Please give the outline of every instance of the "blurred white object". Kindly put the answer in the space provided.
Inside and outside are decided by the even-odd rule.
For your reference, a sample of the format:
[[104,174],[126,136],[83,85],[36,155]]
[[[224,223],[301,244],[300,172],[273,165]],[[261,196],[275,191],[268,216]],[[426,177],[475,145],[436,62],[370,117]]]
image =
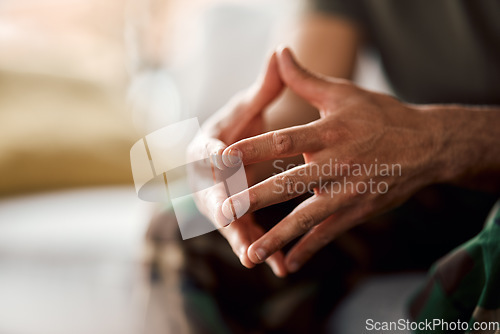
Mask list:
[[295,12],[298,2],[294,0],[286,0],[260,1],[220,1],[206,9],[192,25],[195,32],[192,37],[193,41],[187,49],[179,51],[179,55],[172,55],[171,70],[178,84],[181,98],[184,107],[183,112],[192,117],[197,116],[202,122],[226,103],[235,93],[250,86],[260,73],[268,55],[277,46],[275,36],[276,29]]
[[167,0],[127,0],[125,13],[124,36],[126,51],[127,65],[130,79],[127,97],[127,101],[133,114],[133,120],[137,130],[142,133],[148,133],[178,121],[181,119],[181,106],[177,87],[167,67],[167,61],[170,51],[169,37],[174,29],[171,24],[172,14],[168,14],[175,1]]
[[134,75],[131,79],[127,96],[129,106],[132,111],[134,123],[138,131],[148,133],[157,130],[167,125],[180,121],[182,116],[181,111],[181,104],[178,91],[175,83],[168,71],[165,69],[156,70],[152,69],[146,69]]
[[138,200],[132,186],[51,192],[0,200],[0,333],[39,334],[68,334],[109,333],[132,334],[140,333],[143,324],[145,289],[142,274],[142,258],[143,240],[151,208],[150,204]]

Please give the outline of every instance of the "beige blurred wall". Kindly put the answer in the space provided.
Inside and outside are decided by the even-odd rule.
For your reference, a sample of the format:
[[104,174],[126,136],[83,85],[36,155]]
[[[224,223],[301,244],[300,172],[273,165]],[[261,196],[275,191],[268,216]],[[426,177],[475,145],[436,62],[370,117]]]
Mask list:
[[142,131],[132,124],[132,114],[125,102],[127,87],[132,75],[145,67],[159,68],[163,66],[191,66],[189,61],[199,56],[195,47],[200,28],[197,22],[206,9],[217,3],[240,3],[240,0],[105,0],[1,0],[0,5],[0,196],[56,188],[133,182],[129,160],[129,151],[134,142],[140,138]]
[[124,103],[124,95],[127,83],[126,59],[123,31],[125,0],[98,1],[94,0],[2,0],[0,7],[0,196],[22,192],[63,187],[115,183],[131,183],[132,179],[129,164],[129,148],[138,137]]

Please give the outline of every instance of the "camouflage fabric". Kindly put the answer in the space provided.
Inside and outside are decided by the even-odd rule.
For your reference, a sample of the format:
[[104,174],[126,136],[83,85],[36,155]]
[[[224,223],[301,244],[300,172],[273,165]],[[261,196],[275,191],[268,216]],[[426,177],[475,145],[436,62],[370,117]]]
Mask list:
[[[496,326],[496,322],[500,323],[500,200],[492,211],[483,230],[475,237],[458,248],[437,262],[432,268],[427,283],[416,295],[410,303],[410,316],[417,322],[433,321],[433,319],[441,319],[447,322],[464,322],[469,323],[467,333],[478,333],[499,334],[500,330]],[[485,323],[482,331],[473,331],[475,322],[492,322],[487,329]],[[434,328],[434,333],[447,333],[446,328]],[[416,332],[419,333],[429,333],[429,330]]]
[[[436,260],[481,231],[485,219],[496,199],[485,197],[480,193],[444,186],[435,186],[421,191],[403,206],[353,229],[333,242],[318,253],[298,272],[284,279],[276,278],[266,265],[259,265],[250,271],[241,265],[225,239],[216,231],[188,240],[181,240],[175,216],[168,206],[163,207],[154,215],[146,238],[153,290],[151,303],[167,305],[164,314],[157,314],[158,320],[164,322],[171,333],[321,333],[325,331],[326,320],[340,300],[363,279],[372,274],[419,270],[426,270]],[[266,231],[278,222],[304,198],[300,198],[295,202],[285,203],[255,212],[257,220]],[[186,203],[186,210],[193,209],[192,220],[199,219],[192,203]]]
[[[326,319],[333,307],[350,288],[352,282],[356,281],[355,274],[356,261],[343,246],[333,245],[324,249],[321,256],[310,262],[303,271],[284,279],[276,278],[267,266],[262,265],[250,270],[243,267],[223,237],[217,232],[186,240],[179,240],[175,224],[163,224],[168,221],[176,221],[170,209],[164,207],[155,217],[156,222],[152,222],[148,237],[154,247],[155,278],[173,287],[166,298],[170,299],[169,318],[172,332],[181,333],[305,333],[309,332],[320,333]],[[280,210],[264,210],[258,214],[264,215],[269,224],[274,223],[291,210],[290,205],[282,205]],[[329,266],[324,265],[325,258],[328,258]],[[172,304],[173,299],[177,301],[177,305]]]

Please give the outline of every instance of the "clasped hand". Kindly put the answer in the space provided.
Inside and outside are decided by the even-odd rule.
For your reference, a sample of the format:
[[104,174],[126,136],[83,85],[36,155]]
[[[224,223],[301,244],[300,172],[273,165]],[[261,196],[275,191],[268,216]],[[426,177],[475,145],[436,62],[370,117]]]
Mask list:
[[[422,108],[405,104],[389,96],[364,90],[348,81],[310,73],[298,64],[289,50],[285,48],[273,53],[269,60],[264,74],[252,88],[236,97],[204,124],[202,133],[191,144],[189,154],[196,156],[205,151],[215,157],[214,166],[222,169],[242,163],[246,166],[269,160],[279,161],[284,158],[299,155],[303,156],[305,164],[286,170],[281,169],[274,175],[229,198],[215,188],[196,200],[200,210],[218,226],[243,265],[249,268],[266,261],[278,277],[296,271],[319,250],[348,229],[400,204],[422,187],[440,180],[439,156],[443,148],[439,135],[441,129],[432,112]],[[282,91],[286,86],[319,110],[320,119],[307,124],[264,133],[264,110]],[[263,231],[251,214],[256,210],[294,198],[311,191],[311,196],[297,206],[290,214],[268,231]],[[281,249],[298,236],[302,237],[285,256]]]

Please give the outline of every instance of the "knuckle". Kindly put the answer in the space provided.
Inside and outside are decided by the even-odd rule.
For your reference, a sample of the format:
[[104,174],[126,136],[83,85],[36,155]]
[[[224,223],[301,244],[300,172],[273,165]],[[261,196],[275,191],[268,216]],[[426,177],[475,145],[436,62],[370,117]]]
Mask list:
[[325,143],[334,143],[338,141],[339,137],[339,135],[337,131],[333,131],[333,129],[329,128],[325,128],[320,131],[320,137],[322,142]]
[[340,176],[350,177],[351,175],[351,168],[354,162],[349,159],[344,159],[335,164],[337,165],[336,167]]
[[272,146],[275,154],[279,156],[280,155],[284,155],[289,153],[292,152],[293,146],[293,142],[292,137],[288,134],[278,131],[276,131],[272,133]]
[[346,142],[352,138],[352,134],[347,125],[346,122],[338,117],[337,117],[327,124],[321,129],[321,138],[323,142],[328,144]]
[[286,244],[286,241],[281,238],[277,237],[272,237],[274,238],[270,238],[267,243],[267,249],[270,254],[271,252],[271,254],[280,249]]
[[324,142],[322,134],[324,131],[330,129],[327,127],[323,127],[319,124],[315,123],[311,123],[304,125],[304,129],[308,130],[307,131],[302,133],[303,136],[299,139],[302,140],[307,140],[312,143],[312,145],[316,147],[317,150],[325,148],[327,143]]
[[308,213],[298,213],[296,217],[296,223],[300,230],[303,231],[307,231],[311,229],[314,225],[314,218]]
[[319,128],[320,138],[329,143],[336,142],[342,138],[344,125],[345,124],[341,116],[337,115],[333,115],[328,121],[318,125]]
[[292,175],[287,173],[282,173],[284,174],[279,175],[279,181],[281,184],[284,191],[284,194],[283,194],[285,198],[290,199],[294,197],[297,181],[295,176]]
[[250,206],[250,210],[254,211],[253,210],[259,207],[259,197],[255,191],[249,191],[248,194],[248,198]]

